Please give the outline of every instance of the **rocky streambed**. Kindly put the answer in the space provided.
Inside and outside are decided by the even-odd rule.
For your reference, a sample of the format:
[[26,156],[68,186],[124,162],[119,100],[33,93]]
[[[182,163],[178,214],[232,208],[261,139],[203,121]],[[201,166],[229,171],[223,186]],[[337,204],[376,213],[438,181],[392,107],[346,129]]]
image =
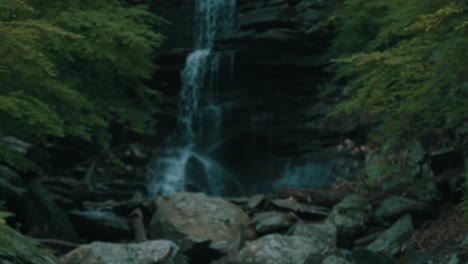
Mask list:
[[[400,194],[388,194],[377,196],[341,193],[330,190],[325,196],[330,197],[327,201],[310,195],[308,200],[303,200],[306,189],[267,195],[260,194],[243,198],[228,198],[210,197],[201,193],[180,193],[159,196],[153,200],[141,198],[126,203],[120,202],[90,203],[87,208],[70,213],[80,220],[71,220],[75,227],[80,222],[87,232],[78,232],[80,240],[70,245],[61,240],[49,241],[42,239],[35,242],[14,232],[11,228],[1,225],[2,235],[0,239],[0,260],[4,263],[61,263],[65,264],[150,263],[199,263],[212,264],[233,263],[237,264],[260,263],[284,264],[319,263],[329,264],[338,263],[374,264],[383,263],[468,263],[467,236],[456,207],[441,206],[434,201],[413,198]],[[54,255],[41,251],[39,261],[28,247],[35,249],[36,242],[42,242],[56,250]],[[19,243],[22,248],[11,247],[12,243]],[[129,219],[126,214],[130,209],[134,211]],[[309,195],[315,190],[308,190]]]

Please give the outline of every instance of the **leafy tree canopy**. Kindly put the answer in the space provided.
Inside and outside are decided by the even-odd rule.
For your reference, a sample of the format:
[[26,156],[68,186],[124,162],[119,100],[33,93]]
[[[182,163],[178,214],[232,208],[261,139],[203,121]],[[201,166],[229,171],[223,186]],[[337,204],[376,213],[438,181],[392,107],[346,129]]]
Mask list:
[[[468,60],[468,2],[464,0],[416,0],[412,1],[394,0],[344,0],[339,6],[331,18],[336,28],[336,36],[329,56],[334,57],[331,69],[335,76],[335,82],[343,85],[342,100],[334,114],[351,114],[357,116],[361,122],[374,125],[374,143],[381,147],[380,152],[384,154],[393,154],[408,148],[408,143],[420,141],[427,147],[435,149],[449,146],[465,152],[468,146],[468,68],[465,64]],[[385,148],[394,138],[398,138],[399,145],[389,153]],[[466,192],[464,209],[468,212],[468,192]]]
[[346,0],[335,15],[338,28],[332,51],[334,58],[337,79],[346,81],[345,93],[347,97],[338,109],[338,113],[357,113],[363,122],[383,121],[383,129],[389,132],[406,135],[410,138],[417,138],[429,131],[436,129],[440,132],[453,131],[467,121],[468,105],[468,67],[464,64],[468,59],[468,21],[466,1],[459,0],[451,1],[436,0],[432,1],[416,0],[417,1],[385,0],[368,1],[360,0]]
[[[153,110],[159,96],[145,85],[144,81],[150,77],[155,68],[152,61],[153,50],[160,45],[163,37],[154,30],[163,20],[147,11],[144,6],[128,6],[118,0],[86,1],[75,0],[55,1],[33,0],[1,0],[0,5],[0,101],[1,134],[5,135],[12,134],[28,141],[41,142],[50,137],[61,137],[69,135],[89,138],[100,137],[100,145],[107,146],[109,137],[98,135],[104,133],[111,116],[123,122],[130,121],[128,115],[122,114],[121,108],[140,115]],[[4,144],[0,144],[0,161],[20,167],[6,148]],[[131,129],[142,131],[145,118],[140,118],[141,122],[131,124]]]

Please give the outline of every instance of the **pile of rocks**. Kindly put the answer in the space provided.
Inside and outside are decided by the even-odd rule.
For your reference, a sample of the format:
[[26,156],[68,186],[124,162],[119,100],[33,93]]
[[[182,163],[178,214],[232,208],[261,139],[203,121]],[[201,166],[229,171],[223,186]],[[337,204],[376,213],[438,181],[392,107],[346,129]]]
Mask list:
[[[149,241],[135,244],[94,244],[82,246],[61,259],[62,263],[143,263],[143,259],[159,260],[164,259],[171,263],[232,263],[237,264],[260,263],[284,264],[319,263],[354,263],[358,264],[399,263],[426,263],[430,260],[440,263],[454,259],[464,264],[468,256],[463,254],[460,247],[441,248],[419,253],[411,239],[415,227],[419,227],[428,217],[435,216],[433,204],[400,196],[389,196],[376,204],[357,194],[351,194],[330,208],[298,202],[292,198],[281,199],[271,195],[258,195],[248,198],[227,199],[212,197],[199,193],[178,193],[172,195],[160,196],[155,199],[152,205],[155,209],[148,225],[148,235]],[[81,261],[75,262],[79,254]],[[104,252],[115,252],[120,254],[110,254]],[[151,256],[155,251],[157,256]]]

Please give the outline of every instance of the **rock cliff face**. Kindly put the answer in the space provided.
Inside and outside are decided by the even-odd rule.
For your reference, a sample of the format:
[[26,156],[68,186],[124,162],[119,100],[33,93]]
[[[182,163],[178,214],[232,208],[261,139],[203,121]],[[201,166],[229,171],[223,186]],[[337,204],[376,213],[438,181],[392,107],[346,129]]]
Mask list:
[[[256,1],[238,0],[236,14],[236,30],[223,39],[218,39],[215,44],[215,49],[222,58],[216,80],[217,93],[223,107],[223,141],[215,151],[224,166],[234,173],[241,183],[249,183],[252,191],[259,191],[261,185],[271,189],[271,184],[306,185],[321,185],[326,177],[333,173],[337,157],[335,146],[340,143],[344,134],[352,132],[355,128],[352,121],[334,120],[326,117],[333,107],[320,102],[318,96],[318,88],[327,78],[324,68],[326,63],[320,59],[328,47],[331,36],[324,33],[307,33],[309,29],[321,21],[326,15],[326,10],[333,1],[319,0],[264,0]],[[180,88],[180,71],[183,67],[184,59],[192,43],[188,37],[192,28],[186,24],[193,20],[193,1],[183,0],[159,0],[157,6],[162,15],[173,22],[166,31],[169,41],[159,54],[158,63],[161,67],[154,79],[157,87],[167,94],[176,97]],[[258,186],[251,186],[254,178]]]

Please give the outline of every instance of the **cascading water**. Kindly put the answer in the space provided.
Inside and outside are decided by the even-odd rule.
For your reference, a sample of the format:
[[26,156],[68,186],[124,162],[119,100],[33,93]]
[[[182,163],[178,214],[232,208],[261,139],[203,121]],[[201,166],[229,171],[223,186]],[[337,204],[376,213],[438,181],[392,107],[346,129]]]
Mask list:
[[220,106],[215,103],[215,88],[220,59],[221,55],[211,51],[216,38],[226,36],[233,29],[234,23],[235,0],[195,0],[195,6],[196,24],[194,29],[195,35],[194,51],[187,57],[185,66],[181,73],[182,87],[180,95],[178,120],[179,128],[179,139],[175,145],[167,146],[154,165],[149,171],[149,178],[148,191],[151,196],[162,193],[172,193],[189,189],[219,195],[223,193],[223,183],[228,175],[225,170],[209,156],[209,150],[218,143],[219,138],[218,134],[222,123],[222,111]]

